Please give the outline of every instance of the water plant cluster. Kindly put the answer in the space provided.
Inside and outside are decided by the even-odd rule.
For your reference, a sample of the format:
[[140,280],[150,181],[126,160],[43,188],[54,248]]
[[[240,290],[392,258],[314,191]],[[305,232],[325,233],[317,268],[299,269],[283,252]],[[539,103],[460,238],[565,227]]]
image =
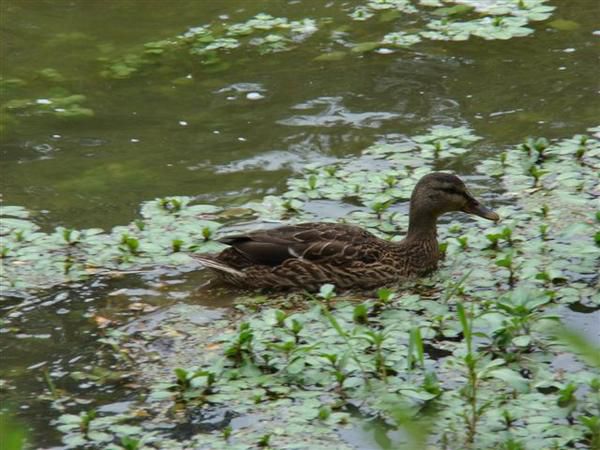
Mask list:
[[163,56],[183,49],[193,56],[200,59],[200,63],[207,66],[219,65],[221,61],[218,55],[224,51],[235,49],[244,45],[250,48],[255,48],[261,54],[271,53],[289,50],[297,45],[315,32],[317,28],[315,20],[308,18],[297,20],[290,20],[285,17],[275,17],[265,13],[260,13],[244,22],[234,23],[223,23],[193,27],[181,34],[170,39],[146,43],[143,52],[129,54],[109,64],[103,72],[104,76],[112,78],[127,78],[145,66],[154,64]]
[[[328,284],[316,295],[240,298],[236,315],[192,327],[183,317],[134,335],[118,330],[111,339],[112,345],[128,351],[149,394],[124,414],[67,413],[56,422],[70,448],[307,448],[352,448],[345,434],[360,432],[382,448],[506,449],[597,448],[600,443],[600,387],[598,349],[563,324],[564,310],[598,310],[598,276],[600,260],[598,189],[600,146],[597,127],[590,134],[554,141],[534,137],[477,163],[476,171],[498,181],[486,202],[495,204],[504,221],[496,227],[478,226],[478,222],[453,220],[440,226],[440,241],[447,258],[437,275],[398,287],[355,295],[338,293]],[[361,156],[320,167],[308,166],[302,175],[289,180],[287,192],[247,206],[260,217],[309,220],[312,202],[331,201],[356,209],[344,219],[392,239],[406,227],[406,216],[397,209],[405,204],[414,180],[422,174],[469,155],[479,138],[468,128],[435,127],[417,136],[390,139],[367,148]],[[176,227],[171,204],[159,201],[146,204],[144,212]],[[219,214],[202,208],[193,214]]]
[[85,95],[73,93],[66,89],[57,87],[58,82],[63,81],[58,72],[50,68],[39,71],[43,73],[56,74],[56,77],[46,78],[46,82],[52,87],[46,91],[46,95],[42,98],[24,98],[19,95],[28,82],[20,78],[6,78],[0,77],[0,99],[4,100],[0,105],[0,134],[2,134],[17,122],[19,117],[51,117],[61,120],[83,119],[94,116],[94,110],[85,105],[87,99]]
[[[291,50],[318,31],[329,31],[335,43],[343,43],[345,48],[328,48],[327,52],[315,58],[319,60],[334,60],[343,57],[348,48],[355,53],[377,50],[384,54],[397,47],[408,47],[424,39],[439,40],[465,40],[473,36],[491,40],[525,36],[535,31],[527,26],[530,22],[547,20],[555,7],[545,4],[546,0],[499,0],[486,3],[455,1],[453,7],[438,1],[426,1],[415,4],[407,0],[378,0],[350,7],[349,17],[355,22],[367,21],[378,15],[383,22],[394,22],[405,28],[387,33],[379,41],[353,42],[347,39],[356,31],[357,25],[347,26],[348,31],[338,32],[345,27],[328,17],[293,20],[283,17],[275,17],[265,13],[261,13],[244,22],[232,23],[225,21],[194,27],[182,34],[173,38],[145,44],[143,52],[128,54],[111,63],[103,73],[106,77],[119,78],[130,77],[141,69],[156,64],[157,60],[178,50],[186,50],[192,55],[200,58],[200,63],[219,71],[228,68],[230,64],[223,59],[223,53],[242,47],[249,49],[256,48],[260,54]],[[415,17],[420,27],[415,27]]]
[[0,288],[4,295],[22,295],[26,292],[68,282],[75,281],[114,270],[125,271],[157,264],[174,265],[189,263],[188,251],[213,252],[221,247],[211,238],[222,223],[215,220],[220,208],[211,205],[193,204],[189,197],[168,197],[147,202],[142,205],[140,218],[126,226],[118,226],[107,232],[98,228],[79,230],[61,227],[49,232],[44,231],[31,219],[28,211],[18,206],[0,205],[0,235],[2,239],[0,246],[2,269],[0,276]]
[[[89,411],[63,415],[57,423],[69,447],[131,448],[123,443],[136,442],[135,448],[307,448],[353,448],[339,437],[357,428],[384,448],[487,448],[559,449],[575,444],[593,449],[600,439],[598,400],[600,393],[597,350],[560,329],[558,316],[547,309],[553,301],[546,293],[519,288],[502,295],[495,303],[460,293],[468,278],[447,287],[443,292],[427,290],[400,295],[383,288],[375,297],[363,301],[336,296],[331,286],[324,286],[317,298],[305,298],[306,305],[300,313],[265,306],[254,313],[245,312],[244,322],[220,321],[209,329],[196,329],[205,340],[195,357],[197,366],[175,368],[172,379],[155,382],[146,403],[138,404],[130,413],[98,417]],[[569,370],[556,368],[560,356],[572,352],[574,343],[591,367],[573,361]],[[172,414],[195,431],[182,439],[176,432],[161,426]],[[155,350],[149,342],[157,337],[156,330],[145,335],[146,343],[137,343],[140,360]],[[139,424],[136,415],[155,417],[152,421]],[[131,348],[131,338],[121,337],[120,345]],[[168,324],[157,335],[163,335],[174,324]]]
[[[186,67],[194,73],[198,68],[211,72],[225,70],[232,66],[240,51],[255,51],[260,55],[292,50],[315,34],[319,35],[321,52],[313,58],[318,61],[338,60],[349,54],[359,54],[374,51],[384,54],[392,53],[399,48],[406,48],[425,40],[463,41],[473,37],[494,40],[525,36],[535,32],[530,23],[549,19],[555,7],[546,4],[546,0],[497,0],[486,2],[459,0],[448,2],[429,0],[414,2],[406,0],[375,0],[342,6],[349,13],[344,16],[293,19],[261,13],[239,22],[227,18],[190,28],[178,35],[145,44],[127,53],[110,56],[103,54],[97,56],[103,67],[98,75],[112,79],[127,79],[166,66]],[[50,116],[62,119],[75,119],[95,116],[93,109],[85,105],[87,93],[73,93],[66,88],[72,80],[68,80],[54,68],[46,67],[32,74],[32,79],[12,77],[0,79],[0,94],[3,98],[0,108],[3,117],[0,123],[0,132],[8,130],[24,116]],[[384,35],[362,42],[368,22],[376,20],[389,25],[389,30]],[[45,93],[38,98],[23,98],[26,88],[40,90],[46,82]],[[64,39],[82,40],[90,38],[80,33]],[[172,81],[177,84],[190,80],[181,75]]]

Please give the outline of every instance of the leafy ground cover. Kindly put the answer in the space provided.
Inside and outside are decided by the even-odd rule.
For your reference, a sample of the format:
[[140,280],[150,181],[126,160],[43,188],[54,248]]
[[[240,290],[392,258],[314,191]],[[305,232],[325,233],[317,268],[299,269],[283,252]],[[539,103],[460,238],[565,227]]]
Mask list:
[[[138,324],[111,331],[103,342],[127,356],[123,363],[147,393],[121,414],[97,414],[92,408],[75,415],[67,409],[56,423],[68,448],[353,448],[352,432],[369,437],[371,447],[394,448],[556,449],[569,447],[598,448],[600,437],[600,381],[597,348],[564,328],[561,319],[563,308],[599,309],[599,190],[600,147],[595,128],[589,134],[551,142],[539,137],[509,148],[478,164],[475,171],[497,182],[484,188],[475,176],[469,180],[486,202],[495,204],[504,221],[496,227],[470,220],[452,220],[439,227],[446,258],[442,270],[432,277],[389,289],[351,295],[335,292],[333,286],[324,286],[319,295],[240,297],[235,313],[198,324],[186,319],[185,308],[173,318],[147,326],[151,313]],[[424,134],[383,142],[367,148],[361,157],[308,168],[299,176],[288,181],[288,191],[235,211],[223,211],[182,198],[158,199],[142,206],[142,219],[108,233],[59,229],[52,233],[39,232],[21,208],[5,207],[8,244],[3,249],[4,284],[19,279],[23,284],[10,289],[39,288],[43,283],[68,281],[70,275],[86,276],[95,255],[102,255],[101,265],[114,270],[190,262],[187,252],[217,249],[212,237],[223,223],[239,222],[239,216],[296,221],[311,219],[311,203],[330,200],[355,208],[345,219],[394,240],[406,229],[406,204],[412,185],[422,174],[469,155],[478,139],[468,128],[434,127]],[[40,271],[36,263],[42,251],[56,256],[56,262]],[[72,264],[65,272],[64,259]],[[366,167],[378,167],[376,175]]]

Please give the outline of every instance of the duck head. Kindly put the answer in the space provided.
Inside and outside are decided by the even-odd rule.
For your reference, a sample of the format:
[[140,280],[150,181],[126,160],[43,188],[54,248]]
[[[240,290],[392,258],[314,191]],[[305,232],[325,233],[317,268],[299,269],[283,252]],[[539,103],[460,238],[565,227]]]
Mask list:
[[439,172],[434,172],[422,177],[416,185],[411,196],[410,205],[410,216],[409,233],[433,227],[435,232],[435,225],[438,217],[446,212],[460,211],[494,221],[501,219],[498,214],[480,203],[468,190],[463,181],[455,175]]

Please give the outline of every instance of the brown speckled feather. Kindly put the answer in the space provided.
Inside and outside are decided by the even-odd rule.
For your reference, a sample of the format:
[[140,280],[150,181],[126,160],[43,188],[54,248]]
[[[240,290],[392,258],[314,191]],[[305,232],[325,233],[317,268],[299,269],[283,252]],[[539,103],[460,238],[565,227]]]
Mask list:
[[[356,226],[325,223],[306,223],[297,225],[281,227],[270,230],[230,236],[220,241],[231,246],[215,257],[209,257],[213,263],[210,267],[217,271],[227,282],[242,287],[266,288],[270,287],[316,289],[323,284],[332,283],[341,288],[367,288],[390,283],[399,278],[422,275],[435,269],[438,257],[437,246],[424,246],[416,253],[416,248],[383,240]],[[236,274],[219,269],[214,262],[235,270]]]

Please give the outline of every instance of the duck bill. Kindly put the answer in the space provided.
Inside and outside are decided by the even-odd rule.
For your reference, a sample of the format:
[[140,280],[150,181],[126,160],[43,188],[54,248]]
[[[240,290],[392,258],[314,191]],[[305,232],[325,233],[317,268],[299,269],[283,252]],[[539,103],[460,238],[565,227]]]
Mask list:
[[489,220],[496,222],[500,220],[500,216],[495,212],[481,204],[475,199],[471,197],[467,204],[463,207],[462,211],[471,214],[476,215]]

